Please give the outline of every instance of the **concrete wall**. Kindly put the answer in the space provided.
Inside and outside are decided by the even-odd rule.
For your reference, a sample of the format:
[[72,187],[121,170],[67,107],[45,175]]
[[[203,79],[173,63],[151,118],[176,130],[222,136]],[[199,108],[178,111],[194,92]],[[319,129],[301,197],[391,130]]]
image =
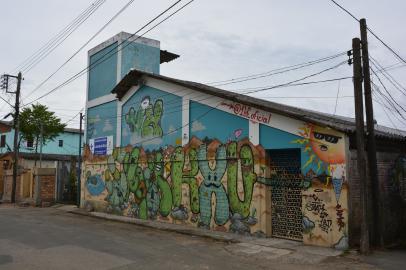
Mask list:
[[[82,202],[91,204],[98,210],[144,219],[154,219],[166,222],[188,224],[218,231],[226,231],[256,235],[274,235],[272,227],[280,209],[273,207],[277,189],[290,198],[291,188],[284,183],[293,183],[291,177],[295,177],[295,190],[299,192],[299,203],[292,207],[299,215],[298,229],[301,236],[294,238],[307,244],[346,248],[348,241],[348,196],[346,158],[348,146],[346,135],[331,129],[303,122],[246,105],[203,94],[189,89],[146,77],[144,86],[132,88],[117,106],[122,127],[116,131],[121,142],[111,155],[95,156],[86,149],[82,177]],[[299,175],[289,171],[290,165],[279,168],[269,157],[268,150],[299,149]],[[111,119],[107,112],[99,120]],[[290,218],[284,209],[280,214]],[[288,231],[285,237],[290,238]]]

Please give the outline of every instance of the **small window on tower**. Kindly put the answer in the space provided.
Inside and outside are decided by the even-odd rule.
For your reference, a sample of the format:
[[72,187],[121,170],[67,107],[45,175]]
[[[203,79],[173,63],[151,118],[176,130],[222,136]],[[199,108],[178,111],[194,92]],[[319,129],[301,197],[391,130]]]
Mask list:
[[0,148],[4,148],[6,145],[6,135],[1,135],[0,142]]
[[63,140],[59,140],[59,147],[63,147]]

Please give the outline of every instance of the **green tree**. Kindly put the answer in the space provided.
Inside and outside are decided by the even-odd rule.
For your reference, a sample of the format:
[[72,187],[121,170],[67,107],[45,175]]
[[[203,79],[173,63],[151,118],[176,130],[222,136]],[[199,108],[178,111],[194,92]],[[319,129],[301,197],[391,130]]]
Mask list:
[[[54,112],[49,111],[48,107],[44,105],[40,104],[33,105],[31,107],[27,107],[22,110],[20,114],[19,122],[20,134],[19,147],[22,140],[28,141],[32,141],[35,145],[35,154],[39,153],[38,152],[38,147],[41,142],[43,146],[47,144],[50,141],[54,140],[58,135],[64,131],[66,124],[61,123],[61,119],[56,116]],[[37,159],[36,157],[35,164],[36,164]]]

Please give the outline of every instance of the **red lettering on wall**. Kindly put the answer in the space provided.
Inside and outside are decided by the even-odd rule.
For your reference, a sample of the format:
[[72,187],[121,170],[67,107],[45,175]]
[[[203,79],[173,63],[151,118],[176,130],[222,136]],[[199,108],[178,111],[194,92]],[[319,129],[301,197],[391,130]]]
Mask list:
[[252,122],[256,122],[268,124],[270,122],[271,114],[266,112],[256,110],[256,111],[252,112],[252,108],[249,106],[239,103],[230,103],[222,102],[221,105],[224,106],[228,107],[229,110],[236,115],[246,118],[252,121]]

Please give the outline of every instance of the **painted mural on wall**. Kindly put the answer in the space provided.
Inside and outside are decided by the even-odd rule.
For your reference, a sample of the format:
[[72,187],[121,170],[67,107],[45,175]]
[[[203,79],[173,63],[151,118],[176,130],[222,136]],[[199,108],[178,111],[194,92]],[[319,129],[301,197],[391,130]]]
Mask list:
[[[244,108],[234,113],[236,104],[228,105],[229,112],[191,101],[190,110],[189,143],[182,146],[182,98],[153,88],[143,86],[122,107],[122,144],[127,146],[115,149],[110,156],[94,156],[86,150],[84,170],[84,201],[91,203],[94,208],[111,213],[142,219],[149,219],[175,223],[189,224],[207,229],[259,235],[271,234],[273,204],[271,200],[272,190],[287,188],[285,181],[290,177],[285,169],[277,168],[269,160],[268,153],[261,144],[253,145],[248,138],[250,120],[264,125],[270,122],[271,114],[251,108]],[[298,159],[300,170],[296,173],[299,180],[297,209],[299,207],[298,232],[302,232],[304,243],[345,248],[347,244],[347,191],[344,134],[329,129],[307,124],[292,134],[273,128],[260,129],[268,135],[261,141],[274,139],[277,145],[265,144],[270,150],[274,147],[295,148],[301,155]]]
[[181,97],[161,91],[157,89],[146,86],[142,86],[122,107],[122,137],[121,139],[122,145],[133,145],[142,147],[146,150],[153,150],[163,145],[181,145],[182,139],[181,130],[177,128],[182,125],[182,101]]
[[303,221],[303,237],[305,243],[327,246],[331,246],[331,243],[335,243],[335,247],[339,249],[346,249],[348,246],[347,220],[348,212],[347,200],[348,192],[348,184],[346,179],[345,156],[345,144],[343,136],[341,133],[328,128],[324,128],[308,124],[300,128],[299,134],[302,138],[291,142],[301,146],[306,162],[302,165],[303,183],[302,201]]
[[[179,223],[190,223],[203,228],[247,234],[253,233],[264,234],[266,224],[259,224],[259,215],[266,215],[263,204],[264,186],[255,188],[256,180],[264,173],[258,173],[265,163],[265,150],[259,146],[254,146],[246,139],[223,144],[216,139],[205,143],[194,136],[188,145],[175,147],[169,147],[153,151],[146,151],[142,148],[129,146],[122,148],[116,148],[111,155],[104,158],[93,156],[87,151],[87,159],[85,167],[87,179],[85,185],[87,191],[85,197],[87,201],[97,200],[102,201],[107,212],[144,219],[156,219],[164,221]],[[104,190],[100,192],[104,185]]]
[[154,104],[152,104],[149,96],[145,96],[142,100],[138,108],[131,107],[128,112],[125,116],[125,120],[130,129],[131,132],[136,134],[139,138],[163,137],[163,131],[161,125],[161,121],[163,110],[163,101],[160,99],[156,100]]

